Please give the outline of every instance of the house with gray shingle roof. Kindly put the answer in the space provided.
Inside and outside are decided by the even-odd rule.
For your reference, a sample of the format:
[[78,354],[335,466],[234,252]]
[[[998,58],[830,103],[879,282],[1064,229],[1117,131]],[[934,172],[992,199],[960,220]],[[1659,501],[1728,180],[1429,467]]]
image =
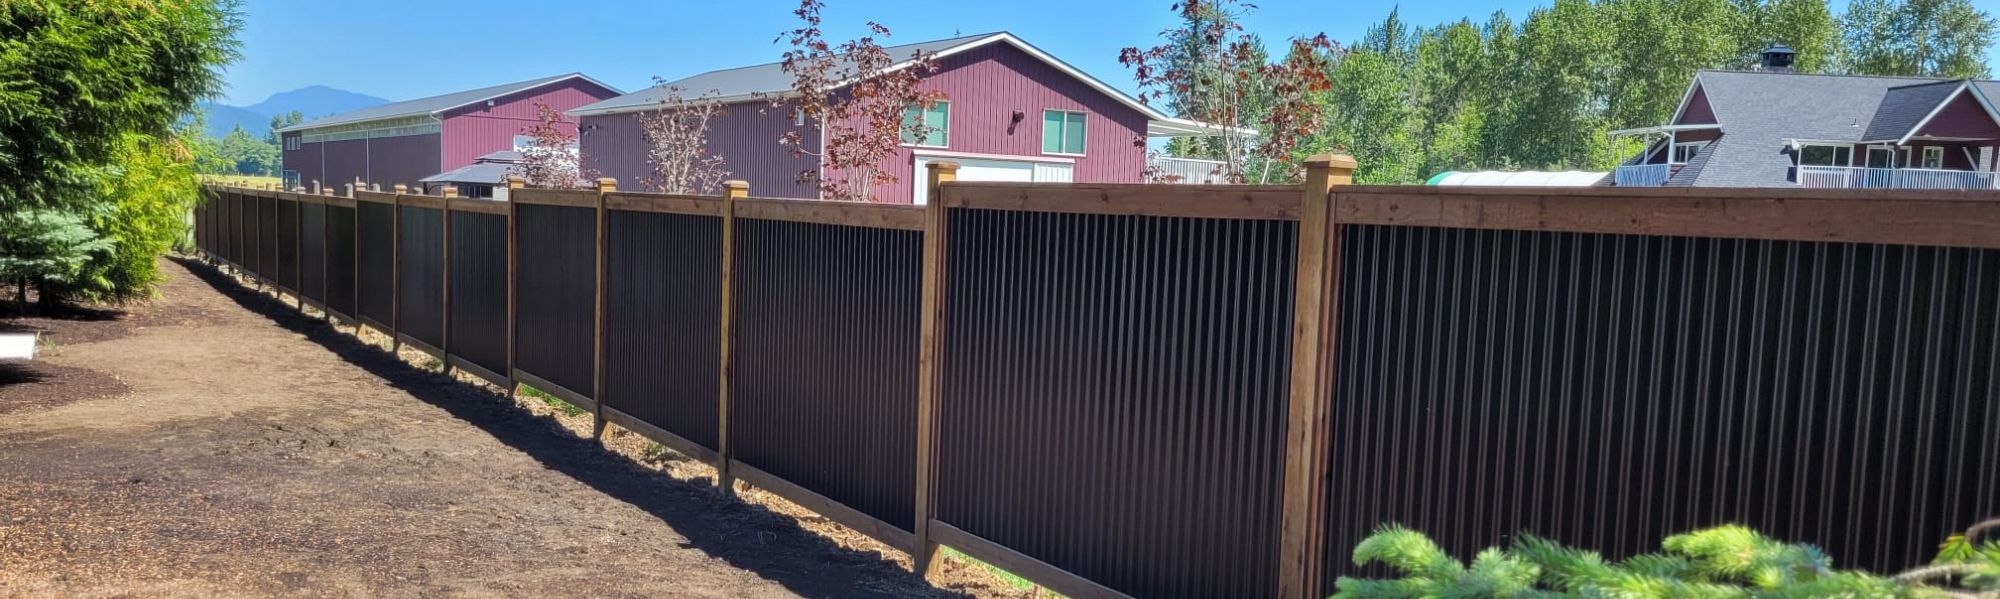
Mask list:
[[[399,183],[416,187],[424,178],[471,165],[494,152],[515,150],[527,128],[538,123],[538,106],[545,104],[558,113],[615,96],[623,92],[580,73],[569,73],[391,103],[323,117],[280,130],[282,166],[287,187],[318,184],[335,188],[358,181],[387,188]],[[556,125],[575,133],[573,120]]]
[[1673,117],[1665,125],[1611,132],[1614,138],[1638,137],[1647,140],[1646,149],[1616,169],[1612,178],[1616,186],[1639,186],[1982,189],[1999,188],[2000,116],[1991,98],[2000,97],[2000,82],[1925,78],[1798,74],[1790,71],[1792,51],[1779,45],[1767,50],[1760,71],[1702,71],[1694,77]]

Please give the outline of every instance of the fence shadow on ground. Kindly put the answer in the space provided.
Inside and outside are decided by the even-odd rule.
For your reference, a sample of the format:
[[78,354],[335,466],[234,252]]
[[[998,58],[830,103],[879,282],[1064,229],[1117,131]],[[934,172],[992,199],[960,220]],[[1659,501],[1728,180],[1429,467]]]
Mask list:
[[[948,598],[970,595],[936,588],[877,552],[850,550],[803,528],[793,518],[757,505],[716,497],[711,483],[681,480],[645,468],[621,456],[611,454],[589,439],[575,436],[552,421],[517,409],[507,398],[488,387],[467,383],[415,367],[384,349],[295,310],[292,304],[244,285],[219,269],[192,258],[172,257],[236,304],[320,345],[355,366],[481,430],[548,467],[609,496],[646,511],[688,539],[687,546],[778,583],[805,597],[875,597],[887,594]],[[874,578],[888,585],[858,585],[860,577]]]

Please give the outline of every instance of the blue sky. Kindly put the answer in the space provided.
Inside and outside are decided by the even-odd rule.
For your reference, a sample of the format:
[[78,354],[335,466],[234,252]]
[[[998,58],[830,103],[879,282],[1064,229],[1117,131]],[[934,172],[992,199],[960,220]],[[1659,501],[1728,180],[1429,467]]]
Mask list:
[[[708,70],[776,61],[784,48],[773,41],[796,24],[794,0],[545,1],[505,0],[347,0],[341,1],[247,0],[243,59],[228,69],[226,103],[246,106],[277,92],[317,84],[400,100],[578,70],[629,92],[651,84],[654,76],[672,79]],[[875,19],[892,29],[891,41],[903,43],[1005,29],[1115,86],[1132,91],[1130,72],[1116,62],[1121,47],[1155,45],[1160,31],[1172,25],[1171,0],[1096,2],[1089,0],[989,0],[957,3],[907,0],[830,0],[826,16],[830,38],[842,41],[860,33],[864,22]],[[1273,46],[1290,37],[1322,31],[1343,42],[1355,39],[1398,4],[1393,0],[1268,0],[1259,4],[1244,24]],[[1440,0],[1401,2],[1402,15],[1409,23],[1429,25],[1469,17],[1478,23],[1498,9],[1520,20],[1539,0]],[[2000,13],[2000,0],[1974,0],[1983,10]]]

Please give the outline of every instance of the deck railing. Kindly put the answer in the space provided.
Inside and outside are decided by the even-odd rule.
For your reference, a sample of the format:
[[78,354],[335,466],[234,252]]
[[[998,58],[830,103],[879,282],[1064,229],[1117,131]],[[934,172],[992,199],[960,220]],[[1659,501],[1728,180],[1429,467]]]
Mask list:
[[1620,166],[1615,169],[1614,176],[1614,182],[1616,186],[1627,187],[1655,187],[1663,185],[1671,175],[1671,164],[1641,164]]
[[2000,173],[1988,172],[1935,169],[1901,169],[1821,166],[1800,166],[1798,170],[1797,182],[1804,188],[1967,190],[2000,188]]
[[1149,173],[1154,177],[1153,182],[1181,184],[1201,184],[1228,183],[1224,162],[1211,160],[1165,157],[1150,157],[1148,161]]

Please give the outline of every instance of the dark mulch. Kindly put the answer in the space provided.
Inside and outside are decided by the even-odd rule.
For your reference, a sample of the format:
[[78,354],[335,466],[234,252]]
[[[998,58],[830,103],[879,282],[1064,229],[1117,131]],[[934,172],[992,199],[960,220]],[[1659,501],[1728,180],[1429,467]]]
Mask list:
[[0,361],[0,414],[42,409],[73,402],[120,395],[129,391],[129,386],[111,375],[87,369],[56,365],[43,361],[21,363]]

